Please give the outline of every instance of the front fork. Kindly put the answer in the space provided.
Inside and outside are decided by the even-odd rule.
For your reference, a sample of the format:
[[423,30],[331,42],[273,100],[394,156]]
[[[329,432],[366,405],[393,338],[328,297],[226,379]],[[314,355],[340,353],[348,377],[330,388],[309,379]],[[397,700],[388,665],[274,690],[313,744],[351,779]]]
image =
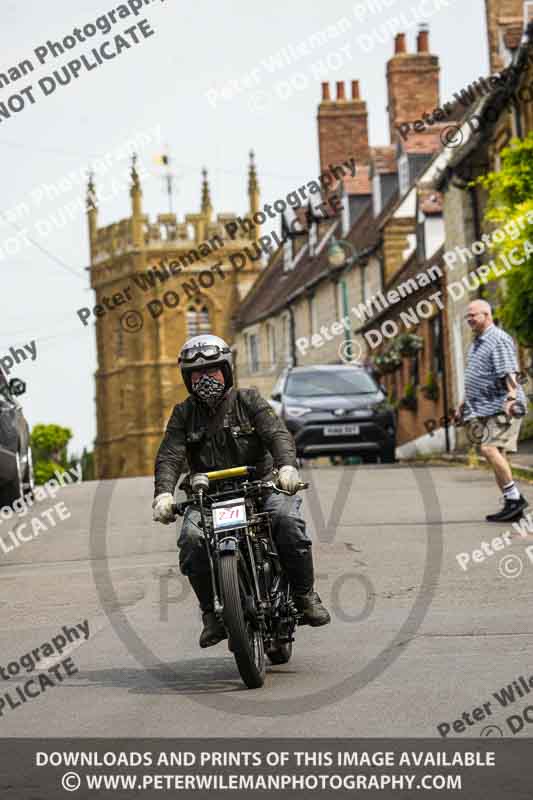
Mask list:
[[[255,596],[255,609],[245,609],[254,616],[258,627],[264,634],[266,625],[265,611],[270,605],[270,597],[263,598],[259,584],[256,563],[259,564],[259,560],[256,556],[251,536],[245,536],[250,568],[246,570],[250,579],[250,570]],[[223,606],[218,589],[212,544],[207,534],[208,528],[203,499],[203,490],[199,489],[199,502],[202,525],[210,570],[213,595],[213,605],[214,611],[218,618],[222,619]],[[277,608],[271,608],[274,617],[278,616],[284,635],[280,638],[284,641],[293,641],[293,633],[298,617],[298,613],[287,588],[286,594],[277,605]],[[235,536],[227,536],[219,542],[217,557],[224,557],[232,553],[239,554],[239,542]],[[273,573],[270,580],[280,580],[280,571],[279,557],[274,545],[269,549],[270,563]],[[282,615],[280,605],[285,607],[285,611],[289,616]],[[265,594],[270,590],[265,581]],[[257,541],[258,547],[262,546],[261,542]]]
[[203,500],[204,498],[204,492],[201,488],[198,493],[199,495],[199,502],[202,526],[209,563],[213,595],[213,605],[214,611],[218,618],[221,618],[223,606],[220,600],[217,584],[212,551],[211,544],[207,533],[208,529]]

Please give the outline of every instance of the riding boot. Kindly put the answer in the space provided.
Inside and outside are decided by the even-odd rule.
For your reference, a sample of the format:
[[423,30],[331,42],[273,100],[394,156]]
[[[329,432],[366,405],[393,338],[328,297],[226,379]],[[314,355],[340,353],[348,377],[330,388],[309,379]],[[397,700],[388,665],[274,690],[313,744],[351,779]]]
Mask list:
[[314,580],[314,573],[312,553],[311,548],[295,557],[284,559],[283,565],[289,579],[293,593],[294,602],[298,610],[304,615],[300,624],[308,624],[313,627],[325,625],[330,622],[330,617],[317,592],[313,590]]
[[213,595],[211,577],[209,573],[198,575],[189,575],[188,577],[191,585],[198,599],[202,613],[203,627],[202,631],[200,635],[199,644],[201,648],[205,648],[215,645],[227,637],[223,624],[218,619],[213,610]]

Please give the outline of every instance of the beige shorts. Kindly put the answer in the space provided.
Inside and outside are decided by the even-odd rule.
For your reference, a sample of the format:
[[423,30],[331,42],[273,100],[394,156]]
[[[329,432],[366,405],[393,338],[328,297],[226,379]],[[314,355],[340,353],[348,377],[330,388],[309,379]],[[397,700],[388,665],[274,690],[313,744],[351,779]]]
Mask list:
[[480,417],[470,420],[467,424],[472,432],[470,439],[473,435],[475,443],[497,447],[505,452],[517,452],[519,434],[523,418],[509,417],[502,413],[500,414],[487,417]]

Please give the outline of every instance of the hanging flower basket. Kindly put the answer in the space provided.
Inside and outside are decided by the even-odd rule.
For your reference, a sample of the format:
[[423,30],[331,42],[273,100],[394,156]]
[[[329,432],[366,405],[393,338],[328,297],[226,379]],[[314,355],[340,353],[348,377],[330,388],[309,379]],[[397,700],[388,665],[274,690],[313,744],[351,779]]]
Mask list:
[[411,411],[417,411],[418,405],[418,400],[416,394],[416,390],[414,386],[410,382],[405,388],[405,392],[404,396],[400,399],[399,404],[401,408],[407,409]]
[[396,348],[401,355],[407,357],[413,357],[424,348],[424,340],[422,337],[415,334],[406,333],[399,336],[396,342]]
[[375,358],[374,363],[375,368],[382,374],[389,374],[393,372],[401,366],[402,360],[400,355],[396,350],[391,348],[391,349],[380,355]]
[[428,373],[426,384],[421,387],[421,391],[426,399],[436,402],[439,400],[439,394],[440,394],[438,381],[436,379],[433,373]]

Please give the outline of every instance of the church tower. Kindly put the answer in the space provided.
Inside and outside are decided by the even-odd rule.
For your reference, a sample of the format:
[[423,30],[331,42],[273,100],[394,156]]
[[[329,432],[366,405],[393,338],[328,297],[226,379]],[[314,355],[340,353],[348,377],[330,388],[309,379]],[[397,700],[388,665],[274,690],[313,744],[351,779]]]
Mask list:
[[[211,332],[230,341],[232,337],[231,320],[244,296],[262,269],[262,260],[253,256],[260,229],[243,223],[259,210],[259,190],[253,157],[250,164],[248,179],[249,209],[242,220],[233,213],[214,216],[207,170],[202,171],[199,212],[186,214],[180,221],[174,213],[159,214],[154,222],[143,212],[142,187],[137,168],[137,156],[132,156],[130,185],[131,216],[103,227],[98,227],[98,189],[91,174],[87,189],[87,210],[90,256],[90,279],[97,306],[95,320],[97,350],[96,391],[97,434],[95,442],[95,466],[97,478],[129,477],[152,474],[155,455],[173,406],[187,396],[177,365],[177,355],[184,341],[190,336],[203,332]],[[231,261],[230,256],[245,253],[245,264],[242,258]]]

